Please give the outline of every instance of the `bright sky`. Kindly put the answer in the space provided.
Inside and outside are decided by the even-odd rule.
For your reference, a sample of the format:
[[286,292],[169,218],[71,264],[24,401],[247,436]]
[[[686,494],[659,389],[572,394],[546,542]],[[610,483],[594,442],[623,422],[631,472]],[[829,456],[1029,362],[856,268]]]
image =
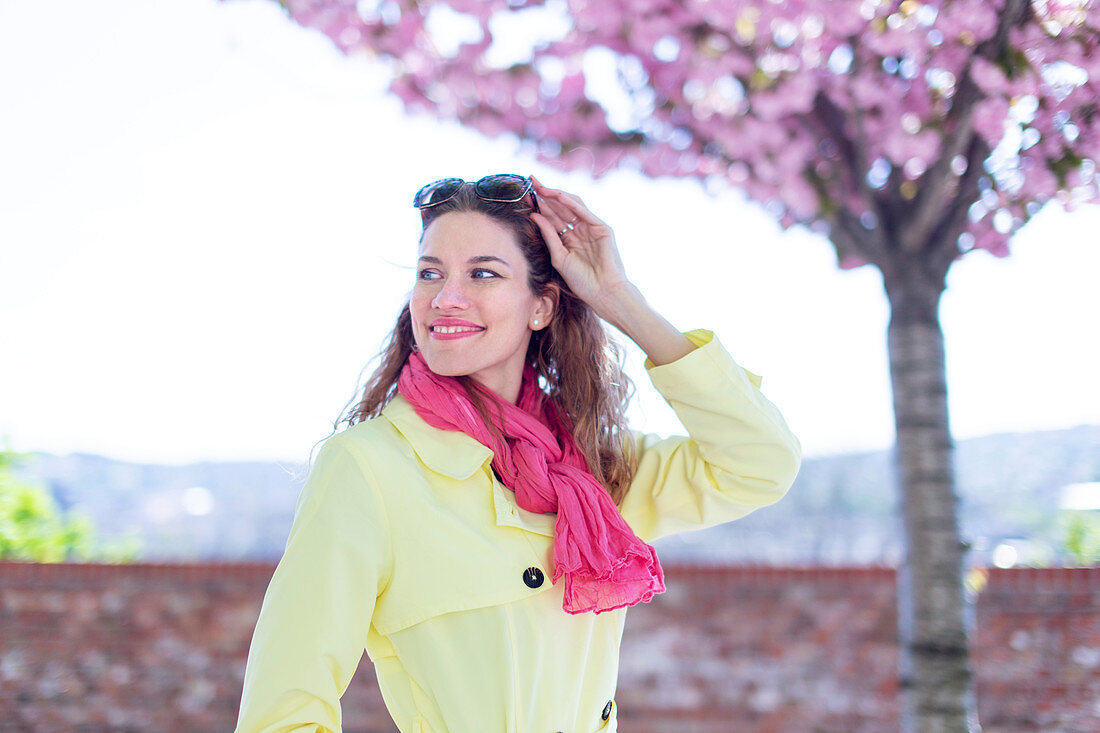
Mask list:
[[[273,0],[117,0],[34,3],[0,0],[0,432],[17,450],[78,451],[148,462],[262,459],[303,461],[351,397],[363,366],[377,353],[412,282],[419,218],[408,202],[419,185],[444,176],[475,178],[490,172],[534,172],[549,184],[575,192],[615,230],[628,273],[658,310],[681,329],[712,328],[739,362],[764,376],[764,392],[780,406],[809,456],[887,447],[894,441],[885,336],[887,310],[879,276],[870,267],[841,273],[829,243],[800,229],[782,233],[762,210],[733,192],[711,197],[692,181],[653,181],[623,172],[595,181],[583,174],[563,175],[521,155],[512,139],[490,141],[455,126],[404,115],[400,103],[385,93],[384,67],[375,61],[344,58],[321,36],[290,23]],[[956,438],[1100,422],[1098,319],[1100,315],[1100,206],[1067,214],[1051,208],[1026,227],[1004,261],[978,252],[955,266],[943,305],[952,425]],[[667,434],[682,430],[646,378],[633,343],[631,372],[640,391],[632,412],[637,428]]]

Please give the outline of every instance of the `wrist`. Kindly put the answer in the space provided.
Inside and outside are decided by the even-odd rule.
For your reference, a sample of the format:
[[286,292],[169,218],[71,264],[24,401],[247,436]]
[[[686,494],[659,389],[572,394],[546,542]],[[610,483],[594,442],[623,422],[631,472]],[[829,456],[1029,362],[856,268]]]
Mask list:
[[629,324],[635,320],[638,314],[649,308],[648,304],[640,290],[627,279],[614,285],[601,288],[598,300],[593,303],[593,308],[598,316],[629,336]]
[[655,365],[667,364],[680,359],[695,348],[692,342],[666,319],[652,309],[639,289],[628,281],[621,286],[608,289],[597,312],[601,317],[635,342]]

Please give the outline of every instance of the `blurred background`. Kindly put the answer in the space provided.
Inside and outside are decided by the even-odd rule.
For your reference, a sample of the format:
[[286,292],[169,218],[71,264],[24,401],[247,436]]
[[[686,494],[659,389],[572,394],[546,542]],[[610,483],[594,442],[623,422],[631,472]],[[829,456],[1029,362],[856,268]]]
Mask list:
[[[183,676],[166,675],[156,693],[194,729],[219,729],[235,712],[240,680],[199,672],[243,656],[265,582],[281,552],[312,451],[327,436],[379,351],[411,286],[420,219],[410,204],[413,192],[434,178],[520,171],[580,195],[615,231],[627,271],[653,305],[681,329],[712,328],[741,365],[764,376],[764,390],[801,440],[807,458],[793,490],[780,504],[733,524],[665,539],[657,547],[664,561],[684,566],[684,589],[705,587],[716,573],[791,623],[775,637],[789,639],[827,622],[796,617],[810,597],[850,615],[861,596],[878,598],[882,670],[891,670],[892,577],[851,567],[893,568],[901,559],[883,282],[873,267],[839,271],[833,246],[805,228],[781,230],[767,211],[737,193],[620,169],[600,178],[548,168],[510,134],[491,138],[448,122],[412,115],[386,89],[390,77],[383,62],[342,55],[327,38],[289,22],[278,4],[265,0],[108,0],[95,3],[0,3],[0,440],[0,549],[32,544],[41,558],[144,563],[134,576],[58,568],[48,581],[6,564],[0,571],[0,607],[44,633],[113,612],[126,638],[122,662],[100,647],[72,669],[55,660],[28,673],[30,656],[0,634],[0,715],[37,710],[43,700],[68,718],[25,717],[26,729],[152,729],[122,711],[83,721],[76,693],[109,695],[93,678],[123,688],[161,678],[136,671],[140,648]],[[1100,558],[1100,342],[1097,338],[1100,206],[1066,212],[1052,202],[1013,239],[1007,259],[978,251],[953,266],[941,309],[962,526],[975,594],[990,580],[986,568],[1092,565]],[[639,349],[622,336],[637,392],[630,414],[637,429],[669,435],[683,430],[646,378]],[[623,668],[640,681],[652,653],[672,665],[680,651],[673,640],[642,645],[662,625],[646,616]],[[1100,636],[1048,652],[1036,674],[1067,659],[1085,674],[1100,666]],[[743,691],[761,718],[786,708],[777,684]],[[187,634],[220,625],[236,629],[233,643],[214,653]],[[997,639],[1035,652],[1041,633],[1009,624]],[[707,686],[700,681],[667,704],[693,710]],[[167,617],[180,619],[179,634],[152,636]],[[736,575],[758,565],[783,566],[771,575]],[[667,614],[694,597],[669,591]],[[224,599],[219,612],[205,607],[196,595]],[[64,657],[61,635],[42,647]],[[678,680],[704,673],[688,661]],[[158,563],[200,562],[185,572]],[[361,670],[355,689],[366,689],[371,671]],[[1007,594],[1003,606],[1021,608],[1021,596]],[[381,703],[361,691],[364,711]]]
[[[111,535],[135,533],[151,558],[278,557],[278,517],[286,518],[313,447],[328,435],[391,328],[412,280],[419,220],[409,201],[418,186],[437,177],[532,171],[554,186],[574,191],[615,228],[627,271],[657,309],[682,329],[710,327],[744,366],[764,376],[764,392],[782,409],[810,461],[784,508],[801,517],[831,508],[854,519],[853,509],[890,514],[894,501],[886,454],[894,440],[885,340],[887,310],[880,277],[871,266],[842,272],[829,242],[801,228],[781,231],[766,211],[731,190],[708,195],[698,184],[620,171],[600,179],[548,169],[507,134],[495,140],[450,123],[409,115],[385,89],[388,71],[380,61],[343,57],[324,36],[289,23],[279,5],[261,0],[145,3],[114,0],[106,4],[5,4],[0,11],[1,97],[8,112],[0,118],[0,312],[3,325],[0,433],[15,450],[35,455],[18,470],[49,483],[62,508],[88,513]],[[1086,206],[1068,214],[1053,202],[1014,239],[1008,259],[978,251],[953,267],[943,305],[952,432],[956,438],[967,535],[990,552],[1002,538],[1027,534],[1043,544],[1049,560],[1061,550],[1050,516],[1065,485],[1096,480],[1100,391],[1094,387],[1100,349],[1091,324],[1100,312],[1098,227],[1100,207]],[[877,516],[860,532],[824,530],[838,538],[794,549],[785,537],[758,559],[839,562],[889,560],[894,552]],[[668,435],[683,430],[644,375],[641,352],[621,334],[637,389],[631,415],[637,429]]]

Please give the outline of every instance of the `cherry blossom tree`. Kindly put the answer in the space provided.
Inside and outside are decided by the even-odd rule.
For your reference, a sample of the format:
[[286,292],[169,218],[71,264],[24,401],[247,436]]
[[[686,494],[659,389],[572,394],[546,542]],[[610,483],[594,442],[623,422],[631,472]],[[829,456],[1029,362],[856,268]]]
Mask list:
[[345,53],[367,52],[392,66],[392,89],[409,108],[457,120],[490,136],[513,133],[548,163],[601,175],[615,168],[634,168],[649,176],[695,177],[711,190],[734,186],[775,213],[783,227],[802,225],[819,232],[835,246],[840,268],[872,265],[881,271],[891,311],[888,335],[907,551],[899,591],[907,729],[921,731],[963,731],[975,725],[961,570],[965,548],[959,537],[938,306],[950,264],[975,248],[1006,256],[1012,235],[1053,198],[1066,207],[1099,199],[1095,161],[1100,153],[1100,3],[1089,0],[521,0],[281,0],[293,20],[324,33]]

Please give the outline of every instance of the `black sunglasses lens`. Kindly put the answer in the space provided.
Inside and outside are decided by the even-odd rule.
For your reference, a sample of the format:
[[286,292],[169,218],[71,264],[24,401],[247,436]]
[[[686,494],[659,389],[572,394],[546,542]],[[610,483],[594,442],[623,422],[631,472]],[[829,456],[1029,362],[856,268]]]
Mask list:
[[414,207],[421,208],[432,206],[443,202],[454,196],[464,183],[463,179],[455,178],[448,178],[439,180],[429,184],[420,189],[414,197]]
[[528,178],[514,174],[498,174],[484,177],[475,183],[475,193],[483,199],[510,202],[515,202],[520,200],[530,191],[531,185]]

